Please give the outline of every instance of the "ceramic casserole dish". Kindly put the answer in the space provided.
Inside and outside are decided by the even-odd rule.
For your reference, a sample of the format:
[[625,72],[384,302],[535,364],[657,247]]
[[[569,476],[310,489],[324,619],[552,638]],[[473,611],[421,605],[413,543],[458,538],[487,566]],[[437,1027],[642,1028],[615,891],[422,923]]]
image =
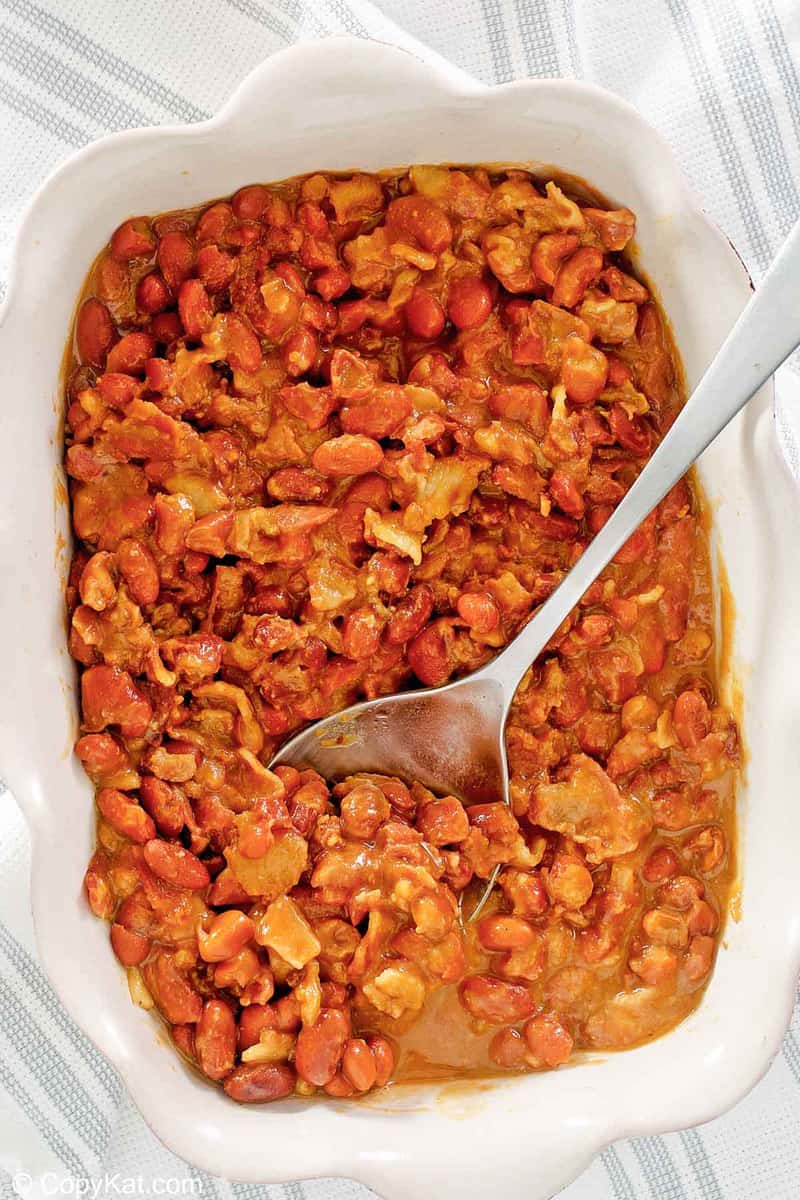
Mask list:
[[240,1180],[271,1182],[330,1175],[356,1178],[392,1200],[453,1189],[465,1200],[496,1190],[508,1198],[542,1199],[569,1182],[609,1141],[705,1122],[735,1102],[765,1071],[788,1024],[800,960],[800,897],[795,883],[800,844],[793,785],[800,772],[797,675],[800,646],[796,609],[800,578],[796,492],[775,440],[769,387],[701,459],[700,476],[711,507],[714,562],[724,562],[736,610],[724,674],[728,704],[740,699],[747,768],[740,789],[740,919],[729,921],[714,975],[699,1008],[668,1036],[621,1054],[585,1057],[563,1071],[499,1079],[468,1087],[400,1086],[358,1103],[285,1101],[266,1108],[236,1106],[178,1061],[150,1015],[131,1006],[122,970],[108,950],[106,926],[94,919],[80,893],[95,830],[91,786],[70,751],[76,734],[75,673],[65,645],[63,582],[69,558],[69,525],[62,474],[62,420],[59,373],[67,330],[85,271],[111,231],[128,215],[192,206],[255,180],[276,180],[315,169],[382,168],[422,162],[554,164],[636,211],[639,257],[671,320],[691,388],[749,297],[748,277],[733,249],[697,208],[665,143],[627,103],[590,85],[555,80],[486,87],[437,62],[433,66],[396,47],[345,38],[295,46],[267,61],[243,83],[219,117],[203,124],[132,131],[101,140],[72,158],[38,192],[20,232],[9,295],[0,320],[0,353],[6,385],[0,458],[0,615],[5,667],[0,706],[0,769],[25,812],[33,840],[32,902],[41,961],[69,1013],[119,1071],[147,1122],[173,1151],[212,1173]]

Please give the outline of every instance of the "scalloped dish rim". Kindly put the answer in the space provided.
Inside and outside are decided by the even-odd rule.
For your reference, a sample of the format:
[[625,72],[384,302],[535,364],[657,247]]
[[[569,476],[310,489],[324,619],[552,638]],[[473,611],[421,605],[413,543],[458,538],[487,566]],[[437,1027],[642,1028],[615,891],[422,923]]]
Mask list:
[[[457,1187],[465,1200],[484,1196],[490,1181],[511,1200],[543,1200],[575,1177],[604,1146],[621,1137],[663,1132],[710,1119],[733,1105],[766,1071],[788,1024],[800,961],[800,902],[789,883],[800,845],[785,781],[800,774],[791,662],[800,659],[800,630],[793,626],[790,599],[800,584],[800,562],[789,552],[800,521],[788,507],[791,483],[773,434],[770,384],[704,456],[699,473],[713,509],[713,548],[725,558],[738,608],[732,645],[738,681],[745,677],[744,731],[749,757],[740,803],[741,920],[729,922],[714,976],[698,1009],[664,1037],[623,1053],[588,1056],[560,1072],[450,1085],[403,1085],[359,1104],[282,1102],[261,1110],[238,1108],[169,1055],[149,1015],[133,1008],[100,924],[80,906],[79,889],[91,841],[91,787],[69,755],[76,716],[61,613],[61,571],[51,565],[67,545],[68,521],[62,503],[53,517],[52,487],[61,460],[57,363],[83,273],[114,222],[130,214],[120,196],[149,213],[211,198],[257,178],[278,179],[307,170],[394,167],[417,145],[408,162],[530,161],[531,155],[437,153],[449,137],[453,146],[561,147],[561,159],[539,155],[633,208],[641,219],[641,259],[674,325],[690,383],[696,380],[747,299],[747,277],[738,256],[693,200],[664,139],[625,101],[592,85],[563,80],[525,81],[488,88],[431,54],[427,60],[387,43],[344,37],[296,44],[265,61],[242,82],[219,114],[203,124],[129,131],[104,138],[71,157],[39,190],[20,229],[6,302],[0,316],[0,352],[10,365],[7,434],[0,449],[0,561],[7,583],[0,591],[0,628],[5,629],[8,673],[0,705],[0,766],[26,815],[34,843],[32,901],[41,962],[68,1012],[121,1073],[143,1117],[171,1150],[213,1174],[265,1184],[326,1175],[354,1177],[391,1200],[409,1200],[425,1188]],[[30,329],[46,303],[50,315],[33,352]],[[31,438],[31,413],[48,436]],[[259,146],[264,170],[252,170]],[[213,186],[228,172],[230,187]]]

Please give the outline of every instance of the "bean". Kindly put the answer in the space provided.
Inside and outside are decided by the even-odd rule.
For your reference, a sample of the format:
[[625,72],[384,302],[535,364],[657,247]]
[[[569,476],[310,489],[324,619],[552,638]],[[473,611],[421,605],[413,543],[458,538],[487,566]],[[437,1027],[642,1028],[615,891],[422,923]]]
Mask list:
[[373,439],[362,435],[344,434],[330,439],[319,446],[312,455],[312,464],[321,474],[335,476],[361,475],[372,471],[383,462],[383,451],[379,443]]
[[80,760],[85,771],[96,783],[109,780],[130,768],[128,756],[123,748],[112,735],[106,733],[86,734],[77,740],[74,751]]
[[149,315],[161,313],[170,306],[172,299],[170,291],[165,279],[160,272],[151,272],[141,277],[137,285],[135,295],[136,307],[142,312]]
[[150,330],[156,341],[168,345],[183,336],[183,328],[178,312],[169,311],[154,315],[150,323]]
[[450,676],[452,669],[443,627],[439,622],[430,625],[414,638],[407,648],[407,656],[409,664],[419,680],[429,686],[437,686],[445,682]]
[[241,371],[252,375],[261,366],[261,344],[251,328],[240,318],[231,313],[224,313],[217,319],[222,323],[223,341],[229,364],[236,371]]
[[549,1014],[539,1014],[527,1022],[523,1028],[523,1036],[531,1054],[545,1066],[552,1069],[566,1062],[570,1057],[573,1046],[573,1038],[555,1017]]
[[680,862],[674,850],[662,844],[653,850],[642,868],[643,877],[649,883],[660,884],[675,876],[680,871]]
[[155,604],[160,590],[160,582],[157,564],[150,550],[142,543],[132,538],[125,538],[119,544],[116,552],[117,564],[132,596],[140,605]]
[[603,267],[603,256],[601,251],[593,247],[583,246],[576,250],[561,264],[557,272],[553,287],[552,304],[567,308],[576,307],[583,298],[585,292],[589,285],[597,280]]
[[110,919],[113,914],[116,901],[108,877],[109,861],[105,852],[98,850],[92,857],[84,877],[84,887],[89,905],[93,913],[100,918],[106,920]]
[[76,340],[78,353],[82,361],[98,367],[104,366],[109,351],[116,337],[116,330],[108,309],[101,301],[95,298],[90,298],[83,303],[79,311],[76,324]]
[[178,294],[178,308],[182,324],[187,334],[191,338],[199,340],[210,327],[212,316],[212,311],[207,291],[201,280],[195,279],[187,279],[180,286]]
[[252,1004],[242,1009],[239,1017],[238,1032],[238,1043],[240,1050],[244,1050],[258,1043],[262,1031],[276,1028],[275,1016],[272,1007],[268,1004]]
[[342,1060],[342,1073],[358,1092],[367,1092],[374,1086],[377,1076],[377,1067],[374,1055],[366,1041],[361,1038],[352,1038],[346,1043]]
[[169,838],[176,838],[191,819],[191,810],[185,797],[180,788],[154,776],[143,776],[140,785],[141,804],[154,820],[156,827],[161,834]]
[[125,966],[139,966],[149,954],[151,944],[148,938],[117,923],[112,923],[110,930],[110,938],[114,952],[121,963]]
[[676,698],[673,713],[673,723],[677,734],[683,745],[689,748],[696,747],[708,733],[711,727],[711,718],[707,702],[700,692],[687,689]]
[[488,1051],[490,1059],[497,1065],[505,1069],[520,1069],[526,1065],[527,1046],[520,1031],[512,1027],[507,1027],[497,1032],[490,1042]]
[[555,854],[550,870],[546,874],[545,885],[551,904],[561,904],[566,908],[573,911],[581,909],[588,901],[593,892],[593,880],[590,872],[578,855],[564,853]]
[[231,207],[234,214],[239,221],[257,221],[264,214],[269,202],[269,191],[261,185],[249,185],[240,189],[232,198]]
[[319,346],[317,337],[314,331],[307,326],[301,326],[284,341],[281,348],[281,357],[285,370],[290,377],[297,378],[309,372],[313,367],[317,357]]
[[490,952],[511,951],[524,948],[532,944],[536,939],[536,934],[529,922],[520,917],[506,914],[495,914],[481,919],[476,926],[476,932],[481,945]]
[[146,985],[159,1009],[170,1024],[196,1023],[200,1019],[203,1009],[203,1003],[199,994],[188,982],[178,969],[172,955],[160,951],[155,958],[147,959],[142,968]]
[[533,999],[526,988],[488,975],[473,975],[465,979],[459,987],[459,996],[462,1004],[473,1017],[491,1024],[502,1024],[508,1022],[515,1022],[531,1015],[535,1007]]
[[372,1053],[376,1066],[375,1086],[382,1087],[387,1083],[394,1068],[394,1052],[390,1043],[385,1037],[378,1035],[367,1035],[366,1041]]
[[197,254],[196,268],[198,277],[202,282],[209,293],[215,293],[223,291],[228,286],[236,272],[236,258],[211,243],[202,247]]
[[110,664],[100,664],[88,668],[81,677],[81,693],[84,725],[93,731],[98,731],[109,724],[118,724],[123,737],[141,737],[146,731],[152,716],[151,705],[133,681],[128,672]]
[[323,1008],[315,1024],[301,1029],[297,1041],[295,1053],[295,1065],[300,1078],[316,1086],[323,1086],[332,1080],[338,1069],[349,1033],[349,1021],[339,1009]]
[[195,1031],[195,1052],[201,1069],[210,1079],[219,1080],[223,1078],[233,1069],[236,1049],[236,1025],[230,1007],[221,1000],[211,999],[206,1001]]
[[137,843],[145,843],[156,836],[155,823],[139,804],[124,793],[114,788],[102,788],[97,795],[97,805],[102,815],[117,832]]
[[146,218],[132,218],[117,228],[110,239],[111,254],[117,259],[125,262],[136,259],[150,257],[155,247],[155,241]]
[[324,1087],[325,1093],[335,1098],[346,1098],[352,1096],[356,1090],[353,1085],[343,1072],[338,1072]]
[[373,839],[381,824],[390,818],[390,810],[389,803],[381,790],[373,784],[365,783],[356,787],[341,800],[342,831],[346,837],[367,841]]
[[490,633],[498,627],[500,622],[500,614],[494,599],[486,592],[464,592],[458,599],[456,608],[460,616],[475,633],[482,635]]
[[416,825],[428,843],[437,847],[462,842],[469,834],[469,821],[464,807],[457,798],[451,797],[433,799],[421,805],[417,814]]
[[148,359],[154,354],[156,346],[155,338],[148,332],[138,331],[124,335],[113,347],[107,356],[106,365],[108,371],[140,376],[144,375]]
[[652,433],[649,426],[639,417],[630,417],[620,405],[613,405],[609,414],[609,424],[614,437],[619,444],[637,457],[645,457],[649,455],[652,447]]
[[698,935],[691,939],[688,952],[686,956],[684,969],[687,978],[694,983],[699,983],[707,976],[711,969],[715,948],[715,941],[711,936]]
[[365,606],[352,612],[346,617],[342,630],[343,651],[347,657],[358,660],[371,658],[377,651],[380,644],[382,629],[382,621],[372,606]]
[[256,1064],[239,1065],[224,1079],[223,1087],[228,1096],[240,1103],[265,1103],[285,1098],[293,1093],[296,1080],[296,1074],[293,1068],[287,1064]]
[[457,329],[472,329],[482,324],[488,317],[492,307],[492,297],[488,285],[476,276],[464,276],[453,281],[450,285],[447,304],[448,316]]
[[254,922],[243,912],[233,909],[213,917],[207,929],[198,928],[198,944],[201,957],[208,962],[221,962],[236,954],[250,942],[255,932]]
[[430,291],[417,286],[404,306],[404,312],[406,323],[410,333],[414,336],[426,340],[432,340],[438,338],[444,329],[446,318],[444,310],[438,299]]
[[144,849],[145,862],[157,877],[177,887],[193,890],[198,890],[207,886],[210,880],[208,869],[196,856],[182,846],[157,839],[146,842]]
[[176,296],[181,285],[189,276],[193,270],[195,253],[193,245],[187,235],[179,231],[166,233],[160,240],[157,251],[157,263],[170,291]]
[[401,645],[413,639],[425,626],[433,610],[434,602],[434,592],[428,584],[419,584],[410,589],[395,607],[386,628],[385,639],[389,645]]
[[171,1025],[170,1032],[173,1041],[180,1053],[191,1060],[195,1060],[195,1029],[193,1025],[188,1024]]
[[403,242],[415,242],[428,252],[439,255],[450,246],[453,234],[452,227],[446,214],[433,202],[419,195],[410,195],[396,198],[389,204],[386,214],[386,229],[391,240]]

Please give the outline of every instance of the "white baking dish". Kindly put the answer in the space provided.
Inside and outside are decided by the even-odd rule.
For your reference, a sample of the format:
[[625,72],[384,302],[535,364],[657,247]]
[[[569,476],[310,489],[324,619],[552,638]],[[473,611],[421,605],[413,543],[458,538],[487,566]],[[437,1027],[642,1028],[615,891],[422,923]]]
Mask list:
[[26,812],[34,844],[32,899],[41,960],[69,1012],[119,1070],[145,1118],[172,1150],[211,1172],[236,1179],[271,1182],[323,1175],[353,1176],[393,1200],[448,1191],[466,1200],[488,1193],[538,1200],[567,1183],[610,1140],[704,1122],[735,1102],[762,1074],[779,1045],[793,1002],[800,952],[800,830],[796,815],[800,633],[796,612],[800,583],[796,498],[774,438],[768,389],[702,459],[702,478],[713,505],[715,547],[723,553],[736,605],[732,662],[743,693],[748,782],[741,792],[742,916],[729,926],[713,979],[699,1010],[670,1035],[647,1046],[543,1075],[503,1079],[479,1089],[403,1088],[358,1104],[285,1102],[268,1108],[239,1108],[183,1067],[149,1015],[132,1006],[103,924],[91,916],[79,892],[93,837],[92,789],[70,753],[76,730],[73,669],[65,649],[62,590],[69,519],[56,493],[61,461],[60,359],[76,296],[88,265],[114,227],[126,216],[199,203],[254,180],[275,179],[318,168],[377,168],[417,162],[539,161],[576,173],[637,212],[640,254],[673,323],[690,384],[696,381],[748,296],[748,279],[736,255],[693,202],[665,143],[628,104],[594,87],[563,81],[525,82],[488,90],[455,71],[381,44],[338,39],[296,46],[272,58],[248,78],[219,117],[198,126],[150,129],[117,135],[88,147],[52,177],[37,196],[22,227],[0,337],[4,383],[0,484],[0,614],[5,668],[0,709],[0,768]]

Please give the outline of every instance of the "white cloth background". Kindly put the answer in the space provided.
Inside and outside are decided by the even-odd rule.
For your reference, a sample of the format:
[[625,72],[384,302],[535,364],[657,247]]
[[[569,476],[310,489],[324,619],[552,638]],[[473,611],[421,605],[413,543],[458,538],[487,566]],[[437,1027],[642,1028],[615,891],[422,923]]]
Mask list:
[[[198,120],[218,109],[245,74],[265,56],[294,40],[342,32],[406,42],[415,38],[488,83],[524,76],[568,75],[591,79],[628,97],[666,134],[708,211],[730,235],[757,279],[800,212],[800,5],[797,0],[388,0],[378,6],[357,0],[0,0],[0,297],[19,214],[40,180],[73,150],[104,133],[142,124]],[[140,1195],[164,1194],[164,1180],[197,1180],[209,1200],[366,1200],[367,1190],[349,1181],[329,1180],[266,1189],[200,1177],[158,1144],[134,1109],[120,1080],[73,1026],[38,968],[28,906],[28,846],[24,824],[8,792],[0,800],[0,1200],[13,1196],[15,1172],[18,1191],[33,1196],[53,1189],[55,1176],[141,1178]],[[800,1008],[780,1054],[763,1081],[733,1112],[698,1130],[615,1145],[562,1194],[562,1200],[794,1200],[800,1193]],[[790,368],[781,377],[778,429],[791,462],[800,465],[800,387]]]

